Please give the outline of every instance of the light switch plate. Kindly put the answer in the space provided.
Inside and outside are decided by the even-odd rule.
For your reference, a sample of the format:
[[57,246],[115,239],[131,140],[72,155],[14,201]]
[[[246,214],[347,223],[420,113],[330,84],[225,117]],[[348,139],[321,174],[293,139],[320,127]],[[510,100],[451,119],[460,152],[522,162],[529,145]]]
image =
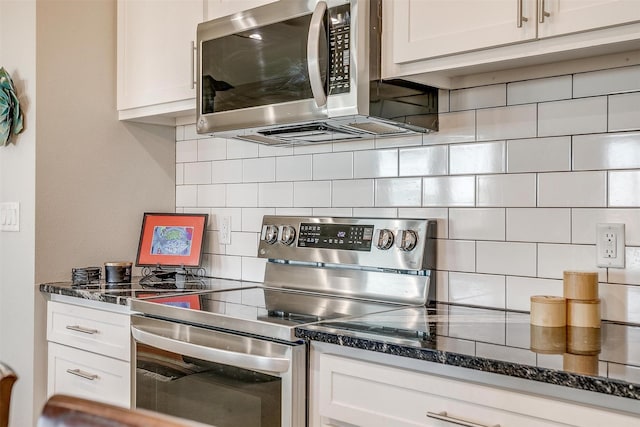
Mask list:
[[596,224],[596,241],[597,267],[618,268],[624,268],[625,264],[625,224],[611,223]]
[[19,231],[19,202],[4,202],[0,204],[0,231]]

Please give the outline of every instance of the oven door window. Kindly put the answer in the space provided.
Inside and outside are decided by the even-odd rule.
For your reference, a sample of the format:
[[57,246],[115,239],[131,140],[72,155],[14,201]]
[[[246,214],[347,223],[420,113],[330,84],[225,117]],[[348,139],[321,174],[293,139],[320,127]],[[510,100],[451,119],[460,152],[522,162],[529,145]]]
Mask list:
[[254,371],[206,361],[161,350],[138,343],[136,347],[136,403],[138,407],[221,427],[281,427],[282,383],[281,378]]

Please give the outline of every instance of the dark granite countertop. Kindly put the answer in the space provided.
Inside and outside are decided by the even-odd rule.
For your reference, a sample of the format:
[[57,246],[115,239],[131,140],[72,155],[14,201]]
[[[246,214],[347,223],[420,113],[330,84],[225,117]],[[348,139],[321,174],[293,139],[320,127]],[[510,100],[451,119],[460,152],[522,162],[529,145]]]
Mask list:
[[325,321],[296,329],[296,337],[391,355],[411,358],[440,364],[460,367],[518,378],[632,399],[640,400],[640,325],[630,325],[602,322],[601,328],[541,328],[530,325],[528,313],[513,312],[445,304],[438,304],[435,308],[413,307],[338,321]]

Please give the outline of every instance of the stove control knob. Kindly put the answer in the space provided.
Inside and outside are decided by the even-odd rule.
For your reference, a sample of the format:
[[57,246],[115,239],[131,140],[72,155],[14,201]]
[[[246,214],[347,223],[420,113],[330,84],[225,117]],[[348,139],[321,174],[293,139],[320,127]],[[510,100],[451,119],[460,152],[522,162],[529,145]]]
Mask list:
[[287,245],[291,245],[295,240],[296,235],[296,231],[294,227],[292,226],[286,225],[282,227],[282,230],[280,238],[280,242],[283,244]]
[[394,236],[392,231],[387,229],[380,229],[378,232],[377,241],[376,245],[378,249],[387,250],[392,247],[394,240]]
[[400,230],[398,233],[398,238],[396,244],[402,251],[411,251],[416,247],[418,239],[416,232],[412,230]]
[[268,244],[273,244],[277,241],[278,237],[278,227],[275,225],[265,225],[264,227],[263,225],[262,235],[262,239]]

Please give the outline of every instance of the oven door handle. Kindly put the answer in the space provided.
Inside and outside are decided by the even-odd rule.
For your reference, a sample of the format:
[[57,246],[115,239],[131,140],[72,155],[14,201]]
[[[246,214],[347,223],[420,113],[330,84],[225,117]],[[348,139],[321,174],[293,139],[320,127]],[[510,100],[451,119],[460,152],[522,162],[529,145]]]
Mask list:
[[203,360],[216,363],[220,363],[251,370],[279,373],[284,373],[288,371],[290,364],[289,360],[285,358],[264,356],[234,352],[222,349],[190,343],[169,338],[145,331],[132,325],[131,329],[133,338],[138,342],[160,349],[183,355],[194,357]]

